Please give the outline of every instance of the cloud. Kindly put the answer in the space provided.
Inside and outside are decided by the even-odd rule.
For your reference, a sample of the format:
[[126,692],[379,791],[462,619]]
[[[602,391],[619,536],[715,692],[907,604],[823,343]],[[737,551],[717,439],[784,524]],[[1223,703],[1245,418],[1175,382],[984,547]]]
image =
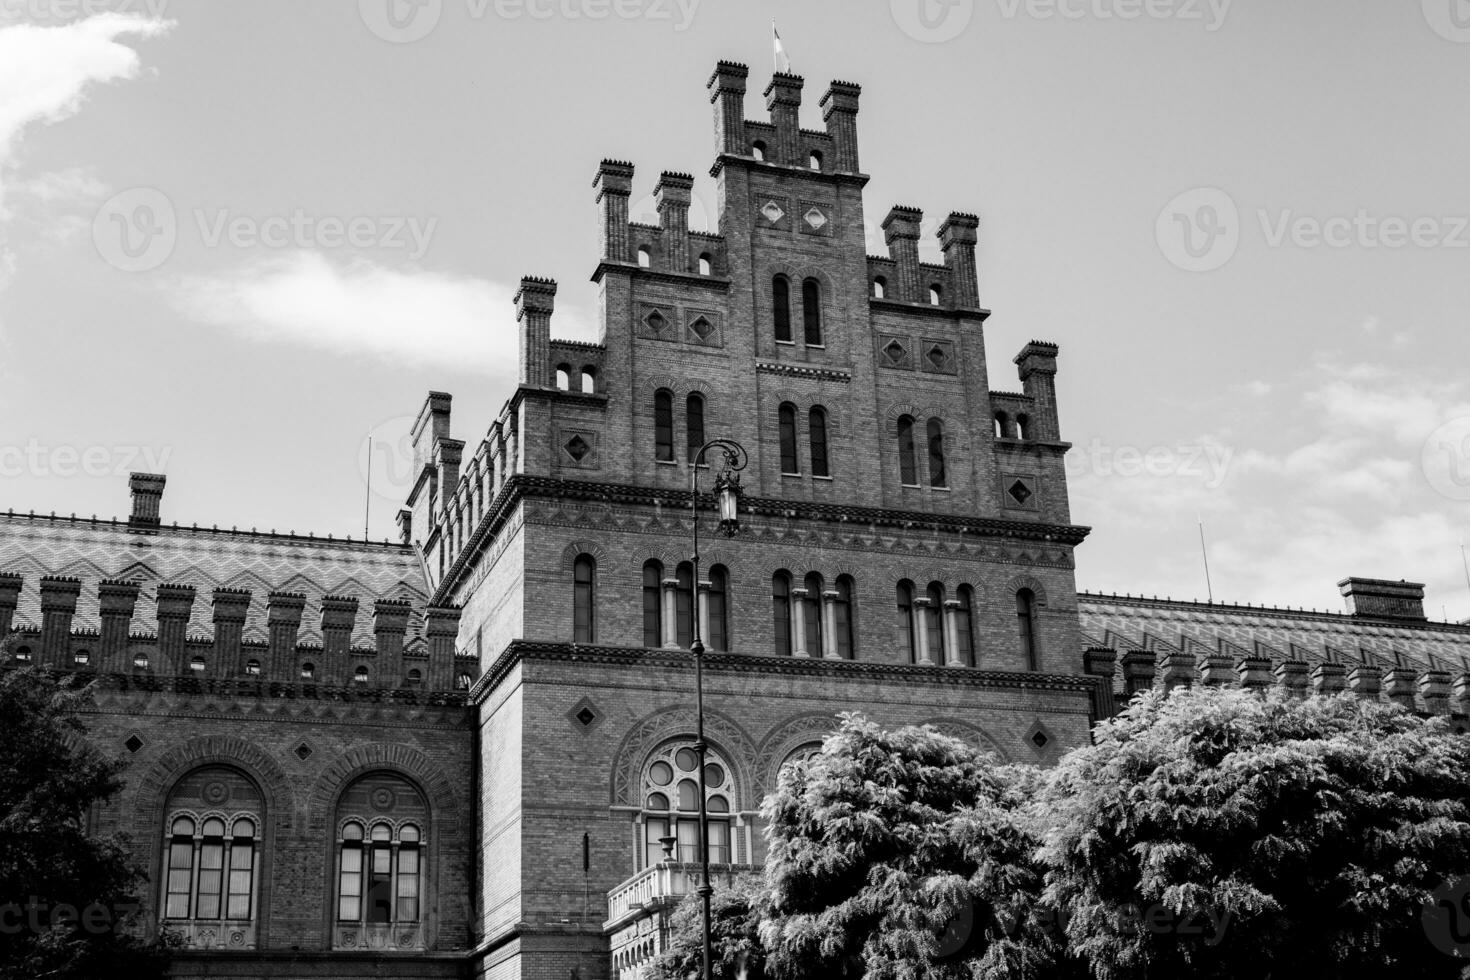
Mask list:
[[[317,252],[298,251],[218,275],[183,278],[169,288],[173,305],[185,315],[259,341],[287,343],[340,353],[355,352],[395,364],[484,373],[515,383],[518,345],[512,301],[514,288],[486,280],[418,270],[400,271],[359,259],[335,265]],[[569,317],[558,311],[554,323],[562,335],[567,321],[579,322],[574,310]]]

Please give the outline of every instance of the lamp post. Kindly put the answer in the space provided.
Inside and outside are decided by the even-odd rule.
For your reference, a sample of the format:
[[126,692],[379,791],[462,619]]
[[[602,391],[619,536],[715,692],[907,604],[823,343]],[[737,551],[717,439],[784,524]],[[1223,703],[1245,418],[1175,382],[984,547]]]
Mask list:
[[734,440],[716,439],[702,445],[691,461],[690,468],[693,584],[691,653],[694,660],[696,675],[696,709],[697,739],[695,745],[698,761],[700,853],[702,872],[698,893],[702,903],[702,979],[711,980],[711,895],[706,785],[707,744],[704,731],[703,664],[705,650],[700,619],[699,493],[698,488],[699,471],[707,453],[714,448],[723,454],[724,461],[714,485],[720,533],[732,538],[738,531],[738,509],[741,486],[738,474],[747,464],[746,451]]

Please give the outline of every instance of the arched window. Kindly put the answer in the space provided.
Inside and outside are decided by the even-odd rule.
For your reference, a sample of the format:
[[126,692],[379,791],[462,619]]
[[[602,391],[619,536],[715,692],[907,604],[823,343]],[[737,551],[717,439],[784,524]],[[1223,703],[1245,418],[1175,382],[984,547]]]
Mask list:
[[837,655],[843,659],[855,659],[854,612],[854,581],[852,577],[844,574],[838,577],[836,581],[837,598],[834,603],[833,616],[834,641]]
[[918,481],[913,429],[915,420],[907,414],[899,417],[896,427],[898,447],[901,483],[906,486],[918,486]]
[[354,675],[354,684],[366,685],[369,679],[369,669],[364,665],[360,665],[356,667]]
[[194,771],[179,781],[169,794],[165,808],[165,872],[162,876],[164,923],[197,948],[255,948],[255,922],[259,881],[257,858],[264,815],[264,799],[257,786],[240,773],[225,767],[209,767]]
[[315,665],[311,662],[303,662],[300,669],[300,677],[304,680],[310,680],[314,679],[315,673]]
[[758,161],[765,161],[767,149],[766,145],[763,141],[757,140],[752,143],[752,156]]
[[[643,791],[644,852],[642,856],[645,868],[664,861],[664,838],[673,838],[673,859],[684,864],[697,864],[701,858],[699,851],[699,754],[686,743],[672,742],[655,752],[644,770]],[[731,864],[734,859],[731,834],[732,814],[738,811],[734,774],[727,762],[715,750],[707,749],[704,770],[705,793],[709,832],[708,844],[710,864]]]
[[976,666],[973,626],[974,591],[970,585],[961,585],[956,591],[957,605],[953,612],[955,625],[956,655],[959,662],[965,666]]
[[778,415],[781,473],[786,474],[799,474],[799,465],[797,456],[796,427],[796,407],[788,402],[783,402],[779,407]]
[[595,631],[594,603],[595,597],[595,561],[591,555],[583,554],[577,557],[574,564],[574,607],[573,642],[594,643]]
[[819,151],[814,150],[810,152],[809,161],[809,168],[815,171],[821,171],[823,167],[823,154]]
[[887,283],[885,277],[879,276],[874,278],[872,285],[872,294],[874,298],[881,299],[886,298],[886,291]]
[[942,288],[937,284],[932,284],[929,289],[929,301],[931,305],[940,305],[942,300]]
[[899,633],[910,663],[918,663],[918,646],[916,640],[916,625],[914,613],[914,586],[910,580],[901,580],[897,585],[897,624]]
[[73,661],[75,666],[86,667],[90,662],[90,652],[84,649],[77,649],[73,655]]
[[926,594],[928,601],[924,609],[924,627],[926,631],[929,656],[938,664],[947,663],[947,645],[945,641],[944,620],[945,589],[942,583],[936,581],[929,584]]
[[942,422],[936,418],[930,418],[927,423],[929,472],[930,486],[939,488],[948,487],[943,428]]
[[663,566],[658,561],[650,560],[644,564],[642,575],[643,619],[643,645],[648,648],[657,648],[663,645],[662,628],[662,590]]
[[775,339],[779,342],[792,342],[791,322],[790,280],[785,275],[776,275],[772,282],[772,308]]
[[570,390],[571,369],[570,365],[564,363],[557,366],[555,383],[557,388],[561,390]]
[[455,689],[466,691],[470,689],[473,683],[473,677],[468,673],[461,673],[457,675],[455,682]]
[[810,409],[808,430],[810,445],[811,472],[815,476],[830,476],[828,453],[827,420],[825,409],[820,406],[815,406]]
[[824,657],[823,641],[825,633],[822,614],[823,595],[825,588],[823,577],[819,573],[811,572],[806,576],[803,584],[807,595],[802,600],[804,611],[806,652],[813,657]]
[[1008,416],[1005,412],[997,412],[994,415],[995,427],[995,434],[996,438],[1006,438],[1008,434],[1007,431],[1009,421]]
[[206,663],[204,657],[196,655],[191,658],[189,665],[191,672],[198,673],[203,673],[206,668]]
[[728,573],[724,565],[715,565],[710,568],[708,598],[708,620],[706,631],[709,638],[709,645],[713,650],[725,651],[729,650],[728,585]]
[[690,463],[694,462],[699,451],[705,445],[705,401],[700,393],[692,393],[687,396],[686,405],[687,458]]
[[1016,593],[1016,602],[1018,625],[1022,656],[1028,670],[1039,670],[1039,655],[1036,632],[1035,615],[1035,594],[1029,589],[1023,588]]
[[651,253],[648,247],[644,246],[640,246],[637,251],[637,263],[641,268],[651,268]]
[[695,597],[693,567],[688,561],[679,564],[676,571],[675,606],[676,642],[680,647],[687,648],[692,645],[694,600]]
[[1028,415],[1024,414],[1018,414],[1015,421],[1016,425],[1016,438],[1023,440],[1030,438],[1030,421]]
[[775,643],[775,653],[779,656],[789,656],[793,654],[791,630],[791,574],[783,570],[776,573],[772,581],[772,602]]
[[245,671],[248,676],[259,676],[261,672],[261,665],[259,660],[252,659],[247,661]]
[[401,776],[374,772],[356,781],[343,793],[336,810],[336,921],[332,948],[404,950],[425,949],[422,922],[428,870],[425,859],[426,832],[430,824],[428,806],[418,789]]
[[596,389],[596,371],[594,367],[590,366],[585,366],[581,372],[581,391],[584,393],[595,393]]
[[712,260],[709,253],[702,253],[698,259],[698,273],[703,276],[708,276],[712,274]]
[[802,288],[804,334],[804,343],[810,346],[823,346],[821,299],[820,283],[814,278],[808,278],[803,281]]
[[655,457],[657,461],[673,462],[674,458],[673,441],[673,410],[672,393],[666,389],[660,389],[655,393],[654,402]]
[[22,645],[15,648],[13,657],[17,662],[28,663],[32,661],[32,652],[29,646]]

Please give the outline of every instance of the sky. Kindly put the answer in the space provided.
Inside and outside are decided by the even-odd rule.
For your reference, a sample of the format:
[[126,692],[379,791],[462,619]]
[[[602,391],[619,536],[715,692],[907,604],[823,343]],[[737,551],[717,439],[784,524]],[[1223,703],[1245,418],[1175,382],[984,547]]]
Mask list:
[[[478,439],[511,390],[516,336],[511,297],[522,274],[560,281],[554,336],[595,338],[596,214],[590,180],[604,156],[635,162],[634,217],[648,211],[659,170],[696,173],[694,227],[714,227],[713,144],[705,81],[719,58],[751,65],[747,118],[765,118],[759,95],[772,69],[771,19],[807,89],[802,125],[821,129],[817,98],[834,77],[863,85],[859,130],[872,253],[884,251],[877,224],[894,202],[925,209],[928,259],[939,259],[932,231],[951,209],[981,214],[980,274],[993,390],[1019,390],[1010,358],[1032,337],[1060,344],[1059,398],[1074,521],[1095,528],[1076,556],[1081,589],[1341,610],[1336,581],[1353,575],[1427,582],[1430,617],[1470,618],[1461,542],[1470,522],[1470,181],[1470,129],[1454,106],[1470,102],[1470,0],[528,0],[0,0],[0,509],[125,516],[129,470],[167,472],[164,520],[346,535],[388,537],[409,477],[401,441],[429,389],[453,393],[456,437]],[[1201,562],[1200,521],[1208,541],[1209,585]]]

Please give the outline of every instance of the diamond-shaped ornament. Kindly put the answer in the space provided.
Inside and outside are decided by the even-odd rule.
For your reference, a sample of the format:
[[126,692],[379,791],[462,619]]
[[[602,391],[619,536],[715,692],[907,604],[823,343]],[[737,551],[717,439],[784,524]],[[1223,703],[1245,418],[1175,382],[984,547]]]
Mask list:
[[581,462],[591,451],[591,446],[579,435],[574,435],[565,445],[565,449],[574,461]]
[[1018,504],[1025,504],[1028,499],[1033,495],[1033,491],[1022,481],[1018,479],[1008,489],[1008,493],[1016,500]]
[[807,224],[815,230],[819,230],[826,224],[828,220],[824,214],[814,207],[807,211],[803,217]]
[[650,328],[655,332],[661,332],[667,324],[667,320],[659,310],[653,310],[645,317],[645,321]]
[[700,316],[693,321],[690,325],[691,330],[702,340],[707,340],[710,335],[714,332],[714,326],[706,317]]
[[901,363],[905,358],[907,354],[906,348],[896,340],[889,343],[884,349],[884,353],[893,363]]
[[935,345],[929,349],[927,356],[930,362],[937,368],[941,368],[945,366],[948,356],[946,352],[942,347]]
[[779,222],[785,215],[784,211],[775,201],[768,201],[761,209],[761,213],[773,224]]

